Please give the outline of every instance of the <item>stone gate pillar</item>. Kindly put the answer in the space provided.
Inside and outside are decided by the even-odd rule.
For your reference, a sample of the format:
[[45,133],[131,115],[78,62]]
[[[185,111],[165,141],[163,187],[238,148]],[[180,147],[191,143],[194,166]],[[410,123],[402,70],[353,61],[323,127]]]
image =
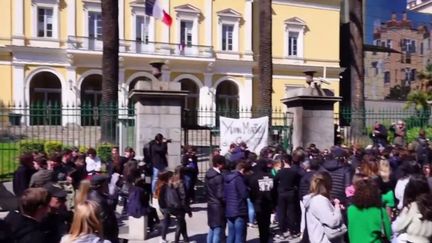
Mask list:
[[[168,168],[173,169],[180,164],[181,154],[181,118],[182,108],[185,98],[188,93],[187,91],[182,91],[180,83],[167,82],[156,80],[149,81],[139,80],[128,94],[135,106],[136,118],[135,128],[136,146],[137,157],[143,157],[143,148],[146,143],[154,139],[155,135],[160,132],[163,136],[172,140],[168,145]],[[154,75],[158,78],[161,75]]]

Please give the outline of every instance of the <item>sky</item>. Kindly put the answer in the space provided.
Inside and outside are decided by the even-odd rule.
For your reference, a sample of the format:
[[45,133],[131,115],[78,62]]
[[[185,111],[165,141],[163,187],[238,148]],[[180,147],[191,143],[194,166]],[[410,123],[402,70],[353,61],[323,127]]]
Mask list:
[[[407,0],[365,0],[365,7],[364,5],[365,17],[364,19],[365,23],[365,42],[372,45],[373,39],[373,33],[374,25],[381,22],[385,22],[391,19],[392,12],[397,13],[397,18],[400,19],[402,18],[402,12],[406,10],[406,6]],[[408,15],[408,19],[412,20],[414,26],[423,25],[427,25],[431,31],[432,27],[432,15],[428,14],[423,14],[407,11]]]

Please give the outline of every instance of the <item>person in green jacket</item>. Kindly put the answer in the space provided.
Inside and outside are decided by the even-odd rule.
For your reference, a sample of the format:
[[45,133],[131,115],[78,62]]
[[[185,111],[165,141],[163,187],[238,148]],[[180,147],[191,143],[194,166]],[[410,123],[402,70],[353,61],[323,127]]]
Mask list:
[[355,193],[352,199],[352,205],[349,206],[347,211],[348,223],[348,234],[350,243],[380,243],[382,235],[391,240],[391,226],[388,214],[382,206],[382,202],[379,188],[373,180],[369,179],[362,179],[354,183]]

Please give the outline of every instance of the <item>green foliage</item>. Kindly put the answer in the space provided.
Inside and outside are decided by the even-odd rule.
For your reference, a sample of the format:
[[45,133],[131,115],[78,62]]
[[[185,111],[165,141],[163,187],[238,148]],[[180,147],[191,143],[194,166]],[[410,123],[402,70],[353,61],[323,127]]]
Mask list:
[[389,95],[386,96],[385,99],[392,100],[407,100],[408,95],[410,92],[410,87],[400,86],[402,85],[397,85],[395,86],[390,88],[390,92]]
[[79,146],[79,153],[85,154],[87,152],[88,148],[85,146]]
[[55,152],[61,152],[63,148],[63,144],[61,142],[55,141],[46,141],[44,145],[44,149],[45,151],[48,155],[51,154]]
[[40,152],[44,151],[44,149],[45,141],[41,140],[20,140],[22,141],[18,142],[18,154],[21,154],[31,152]]
[[405,105],[405,107],[406,109],[411,107],[414,106],[415,110],[419,112],[426,110],[429,108],[428,101],[431,97],[430,96],[426,91],[416,90],[417,91],[412,91],[408,94],[407,101]]
[[[414,127],[408,130],[407,131],[407,142],[410,143],[412,142],[418,137],[421,127]],[[432,127],[425,127],[427,128],[423,128],[426,132],[427,137],[430,139],[432,139]]]
[[108,143],[103,143],[98,145],[96,150],[97,152],[97,154],[102,161],[102,162],[106,162],[111,159],[111,153],[112,147],[115,145]]

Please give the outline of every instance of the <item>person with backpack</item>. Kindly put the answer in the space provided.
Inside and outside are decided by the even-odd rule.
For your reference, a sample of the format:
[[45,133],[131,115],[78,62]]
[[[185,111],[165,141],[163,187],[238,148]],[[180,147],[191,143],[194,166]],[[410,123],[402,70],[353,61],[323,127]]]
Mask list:
[[159,207],[161,212],[163,216],[163,219],[161,227],[161,243],[163,243],[167,242],[166,239],[167,232],[171,222],[171,219],[166,199],[166,193],[169,181],[173,175],[174,174],[170,171],[160,172],[159,177],[157,183],[156,190],[154,194],[154,195],[158,200]]
[[184,149],[184,154],[183,154],[181,163],[183,166],[184,177],[183,177],[186,189],[186,192],[187,200],[192,201],[195,199],[195,192],[194,190],[198,175],[198,157],[197,159],[195,148],[187,145]]
[[225,210],[224,205],[224,179],[222,173],[222,171],[225,165],[225,156],[217,155],[212,157],[213,167],[208,170],[205,177],[205,186],[207,194],[207,213],[208,225],[210,228],[207,238],[207,243],[219,243],[224,238],[224,234],[226,221],[225,216],[222,212]]
[[139,218],[143,216],[147,216],[148,220],[148,227],[151,233],[157,224],[159,224],[159,220],[156,209],[150,206],[149,202],[150,192],[145,190],[145,182],[142,178],[138,178],[129,190],[129,195],[127,207],[127,215],[135,218]]

